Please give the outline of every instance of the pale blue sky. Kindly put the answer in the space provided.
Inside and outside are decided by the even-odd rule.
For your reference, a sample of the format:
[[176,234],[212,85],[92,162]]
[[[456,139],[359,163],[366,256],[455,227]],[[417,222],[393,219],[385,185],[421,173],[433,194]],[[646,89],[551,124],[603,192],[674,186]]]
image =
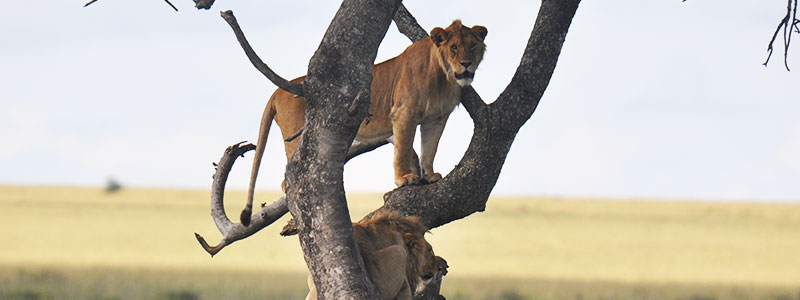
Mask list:
[[[519,133],[493,193],[500,195],[525,195],[800,201],[800,74],[783,69],[781,52],[777,52],[769,68],[762,67],[768,41],[786,7],[781,2],[739,1],[610,1],[583,1],[569,33],[554,76],[534,116]],[[208,189],[215,162],[227,145],[243,140],[255,141],[261,111],[275,87],[250,65],[218,11],[231,8],[257,52],[274,69],[285,77],[301,76],[337,6],[337,1],[267,1],[219,0],[212,11],[196,11],[189,0],[172,1],[181,11],[176,13],[161,0],[101,0],[85,9],[82,1],[0,1],[0,81],[2,90],[0,116],[0,184],[102,185],[109,176],[127,185]],[[538,11],[538,1],[459,1],[406,1],[407,6],[425,29],[448,25],[454,18],[488,27],[488,51],[473,84],[486,101],[494,100],[511,78]],[[385,146],[346,165],[345,184],[348,191],[385,191],[392,188],[391,149]],[[463,154],[472,131],[471,121],[462,107],[457,109],[448,124],[435,165],[438,172],[447,173]],[[258,186],[262,189],[278,189],[286,163],[278,134],[270,137]],[[398,54],[410,43],[392,26],[379,53],[379,61]],[[229,181],[230,188],[245,188],[252,155],[238,163]],[[800,70],[800,42],[790,50],[790,65]]]

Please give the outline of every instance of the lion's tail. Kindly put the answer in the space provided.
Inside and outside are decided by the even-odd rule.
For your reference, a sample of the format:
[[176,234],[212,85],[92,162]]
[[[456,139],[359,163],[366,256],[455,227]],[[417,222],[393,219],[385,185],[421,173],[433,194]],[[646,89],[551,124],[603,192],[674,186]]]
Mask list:
[[267,140],[272,123],[276,114],[275,106],[273,100],[275,96],[274,94],[269,100],[262,116],[253,164],[251,173],[246,205],[240,216],[241,223],[245,226],[249,226],[251,220],[254,192],[257,177],[262,158],[264,153]]

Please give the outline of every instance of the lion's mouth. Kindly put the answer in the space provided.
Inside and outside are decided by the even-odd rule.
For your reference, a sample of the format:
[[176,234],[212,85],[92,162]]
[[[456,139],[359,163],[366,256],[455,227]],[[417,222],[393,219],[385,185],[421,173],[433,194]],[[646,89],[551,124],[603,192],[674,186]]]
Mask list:
[[470,79],[474,78],[474,73],[467,71],[464,72],[460,74],[456,73],[455,74],[455,78],[457,79],[461,79],[470,78]]

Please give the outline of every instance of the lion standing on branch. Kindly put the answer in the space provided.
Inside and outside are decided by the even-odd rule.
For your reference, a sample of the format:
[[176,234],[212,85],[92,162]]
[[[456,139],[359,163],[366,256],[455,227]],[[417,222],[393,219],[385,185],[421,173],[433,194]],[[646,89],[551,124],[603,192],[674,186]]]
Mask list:
[[[376,143],[393,137],[394,149],[394,180],[397,186],[438,181],[443,176],[433,171],[433,162],[441,136],[450,113],[461,101],[461,87],[470,85],[486,48],[484,41],[488,31],[485,27],[477,25],[470,28],[463,25],[460,20],[456,20],[445,29],[437,27],[432,30],[430,37],[418,41],[409,46],[402,54],[374,66],[371,87],[370,117],[363,121],[355,138],[355,143]],[[299,139],[292,139],[304,127],[306,100],[279,88],[270,98],[263,113],[251,175],[246,206],[240,217],[242,224],[248,226],[250,222],[255,184],[268,135],[273,119],[279,126],[284,139],[286,156],[289,160],[299,145]],[[414,137],[419,124],[422,144],[420,163],[421,174],[415,174],[413,146]],[[298,77],[291,82],[301,84],[306,77]]]

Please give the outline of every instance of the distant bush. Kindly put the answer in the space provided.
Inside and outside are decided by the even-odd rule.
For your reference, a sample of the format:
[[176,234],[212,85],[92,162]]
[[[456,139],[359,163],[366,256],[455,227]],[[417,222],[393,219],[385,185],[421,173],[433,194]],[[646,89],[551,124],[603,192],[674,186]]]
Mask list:
[[119,191],[122,187],[122,186],[119,182],[112,178],[109,178],[106,182],[105,188],[105,192],[110,194]]

